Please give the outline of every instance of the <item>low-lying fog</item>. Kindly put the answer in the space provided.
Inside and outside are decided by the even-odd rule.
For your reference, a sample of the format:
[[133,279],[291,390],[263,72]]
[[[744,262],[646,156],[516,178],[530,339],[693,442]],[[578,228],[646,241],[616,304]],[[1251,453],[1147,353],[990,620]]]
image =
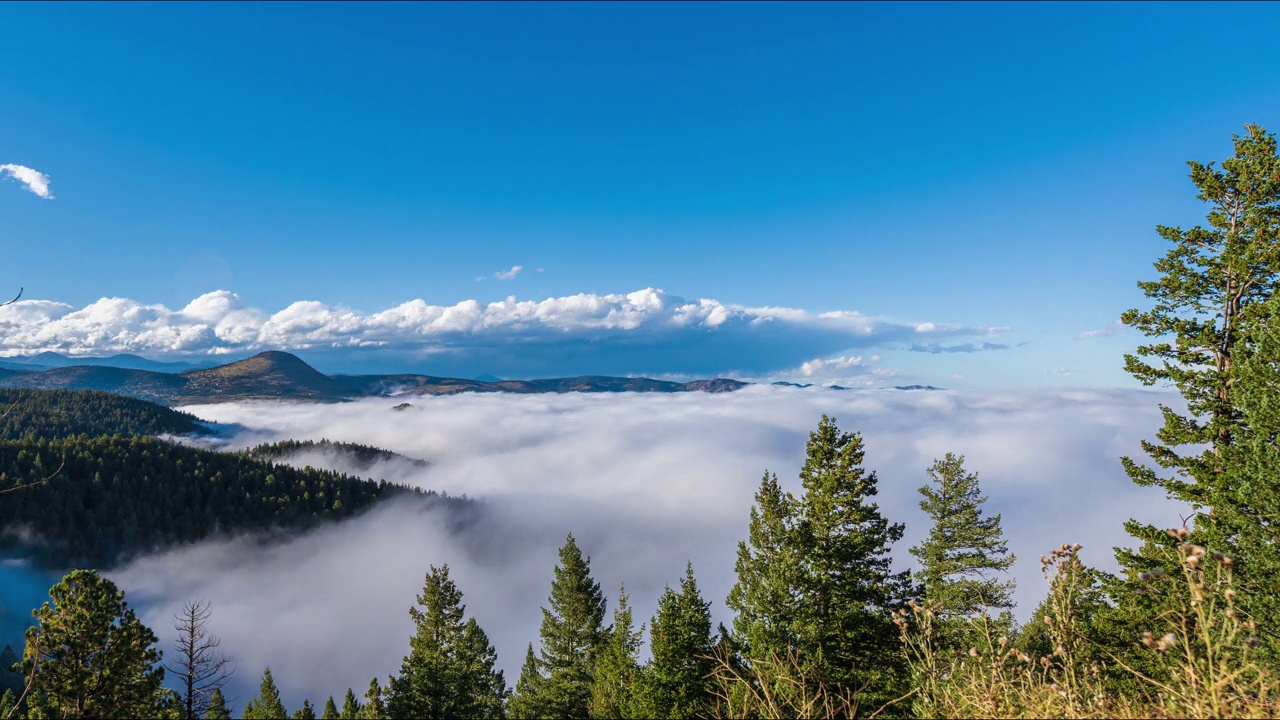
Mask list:
[[270,666],[290,708],[353,688],[362,695],[372,677],[397,672],[413,628],[408,613],[429,565],[449,563],[469,608],[495,644],[509,684],[514,684],[527,642],[536,641],[558,548],[569,531],[577,537],[612,603],[624,582],[640,619],[647,621],[665,584],[676,582],[690,559],[717,621],[729,621],[723,601],[732,584],[736,543],[745,538],[748,510],[766,468],[794,492],[807,436],[824,412],[866,438],[866,464],[880,475],[880,507],[891,520],[907,523],[906,537],[894,553],[904,568],[910,558],[906,550],[928,531],[917,492],[933,459],[949,451],[965,455],[990,498],[988,512],[999,512],[1014,553],[1020,617],[1026,617],[1045,591],[1037,557],[1062,542],[1081,542],[1086,562],[1114,568],[1110,547],[1127,542],[1121,523],[1131,517],[1176,526],[1179,511],[1156,490],[1136,488],[1124,475],[1118,457],[1139,454],[1139,438],[1152,437],[1159,422],[1158,401],[1172,402],[1170,395],[1141,391],[934,392],[868,391],[754,387],[733,394],[656,394],[470,395],[411,399],[413,407],[394,411],[402,397],[331,405],[254,402],[185,408],[204,419],[243,426],[230,441],[236,447],[285,438],[345,441],[374,445],[431,462],[425,469],[403,461],[373,469],[375,476],[484,501],[480,522],[451,537],[439,518],[404,504],[387,506],[337,526],[265,548],[242,542],[205,544],[142,559],[112,574],[167,648],[172,645],[172,614],[187,599],[202,597],[213,603],[212,629],[239,667],[231,692],[239,706],[252,695],[264,666]]

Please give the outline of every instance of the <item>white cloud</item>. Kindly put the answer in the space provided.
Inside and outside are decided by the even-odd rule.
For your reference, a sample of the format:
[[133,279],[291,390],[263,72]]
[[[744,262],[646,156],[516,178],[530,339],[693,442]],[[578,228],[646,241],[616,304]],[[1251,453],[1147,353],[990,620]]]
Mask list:
[[1077,340],[1101,337],[1106,337],[1114,335],[1124,326],[1122,321],[1116,320],[1111,324],[1101,328],[1085,331],[1077,334],[1076,337]]
[[1079,371],[1065,368],[1051,368],[1044,371],[1048,374],[1067,375],[1075,374]]
[[[60,303],[30,299],[0,308],[0,356],[52,350],[79,356],[125,352],[170,356],[246,353],[276,349],[326,354],[332,365],[363,363],[354,353],[362,348],[378,348],[377,360],[409,365],[426,357],[437,358],[433,371],[496,373],[505,376],[554,373],[673,373],[776,372],[809,360],[919,337],[924,332],[918,325],[880,320],[855,311],[813,313],[802,309],[735,305],[706,298],[686,300],[651,287],[625,294],[581,294],[535,300],[506,299],[485,304],[471,298],[452,305],[432,305],[418,298],[372,314],[304,299],[273,313],[246,306],[236,294],[222,290],[200,296],[179,310],[123,298],[104,298],[79,309]],[[927,332],[941,339],[985,336],[990,327],[934,326]],[[522,351],[510,352],[510,343],[516,343]]]
[[513,280],[524,268],[520,265],[514,265],[510,270],[495,272],[494,277],[499,280]]
[[49,187],[50,177],[32,168],[15,164],[0,164],[0,177],[7,175],[25,185],[27,189],[41,198],[54,199]]
[[806,437],[826,412],[845,429],[864,432],[867,465],[880,475],[879,505],[889,519],[907,523],[906,538],[893,550],[897,568],[909,567],[908,549],[929,530],[917,502],[928,464],[948,451],[964,454],[990,499],[987,512],[1000,513],[1016,562],[1018,612],[1024,619],[1045,592],[1036,558],[1062,542],[1083,542],[1086,563],[1112,569],[1111,547],[1128,542],[1121,524],[1130,517],[1172,526],[1180,508],[1125,478],[1117,457],[1140,456],[1139,442],[1161,424],[1157,401],[1178,405],[1175,395],[1149,391],[922,392],[805,390],[757,387],[726,395],[471,395],[414,400],[412,409],[392,412],[394,401],[374,400],[338,405],[230,404],[189,408],[204,418],[249,426],[240,444],[289,437],[370,443],[433,462],[426,470],[390,465],[376,475],[483,500],[481,513],[451,533],[436,513],[396,505],[281,545],[263,547],[251,542],[207,544],[139,561],[113,575],[165,643],[171,642],[171,612],[184,600],[201,596],[214,601],[214,630],[237,660],[240,702],[252,693],[263,666],[270,665],[290,705],[368,686],[368,677],[396,672],[412,629],[407,613],[429,565],[449,562],[471,612],[491,636],[513,685],[527,642],[536,640],[557,551],[567,531],[576,534],[612,604],[619,584],[626,583],[640,622],[648,621],[664,584],[676,582],[690,559],[717,622],[729,620],[723,601],[732,584],[736,544],[746,533],[748,510],[763,471],[775,471],[787,490],[796,492]]

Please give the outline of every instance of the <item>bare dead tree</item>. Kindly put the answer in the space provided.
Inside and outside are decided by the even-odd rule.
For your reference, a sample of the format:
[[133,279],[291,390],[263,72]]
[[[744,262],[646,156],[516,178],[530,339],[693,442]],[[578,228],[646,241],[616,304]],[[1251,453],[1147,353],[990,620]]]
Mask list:
[[186,720],[196,720],[204,716],[209,707],[210,699],[215,690],[222,688],[234,672],[231,659],[218,652],[220,641],[217,637],[209,634],[207,628],[212,613],[210,604],[202,599],[185,603],[181,613],[175,616],[178,637],[175,646],[177,656],[176,667],[166,665],[166,669],[178,677],[183,687],[184,712]]

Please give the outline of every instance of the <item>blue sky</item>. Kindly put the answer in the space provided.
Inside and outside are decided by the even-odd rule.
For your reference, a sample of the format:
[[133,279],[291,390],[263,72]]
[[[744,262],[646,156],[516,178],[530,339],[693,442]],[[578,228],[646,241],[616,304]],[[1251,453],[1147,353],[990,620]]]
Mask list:
[[1272,4],[466,4],[327,4],[0,5],[0,163],[30,167],[49,177],[53,200],[39,198],[10,177],[0,183],[0,226],[6,255],[0,287],[25,286],[33,304],[6,309],[0,350],[162,356],[237,355],[274,344],[304,351],[327,368],[518,375],[583,373],[722,374],[882,384],[908,381],[954,386],[1126,385],[1119,355],[1139,342],[1129,331],[1094,335],[1142,299],[1135,286],[1164,248],[1155,224],[1195,224],[1204,214],[1186,177],[1185,160],[1221,159],[1246,121],[1279,126],[1280,56],[1273,51],[1280,9]]

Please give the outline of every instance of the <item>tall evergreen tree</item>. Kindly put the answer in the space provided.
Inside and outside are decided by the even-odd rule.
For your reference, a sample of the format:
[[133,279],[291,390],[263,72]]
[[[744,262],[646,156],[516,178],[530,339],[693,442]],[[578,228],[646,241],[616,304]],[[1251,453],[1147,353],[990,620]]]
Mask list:
[[226,703],[225,697],[222,692],[221,688],[215,688],[213,692],[210,696],[208,706],[203,715],[204,720],[232,720],[232,714]]
[[317,717],[314,708],[309,702],[309,700],[304,699],[302,706],[292,714],[292,718],[295,720],[317,720]]
[[354,720],[358,717],[361,706],[352,689],[348,688],[345,696],[343,705],[340,716],[341,720]]
[[496,653],[474,619],[464,620],[465,609],[461,592],[450,578],[446,565],[440,568],[431,567],[422,593],[417,599],[422,608],[409,608],[417,630],[410,642],[410,654],[404,658],[400,675],[390,683],[387,704],[391,717],[488,718],[501,716],[506,694],[505,682],[501,671],[495,669]]
[[[621,718],[634,716],[630,701],[634,684],[639,670],[638,653],[643,627],[634,630],[633,615],[625,588],[621,588],[613,619],[600,653],[592,683],[589,704],[590,718]],[[530,660],[533,651],[530,646]]]
[[279,690],[275,684],[269,667],[264,670],[258,694],[246,703],[243,716],[245,720],[288,720],[288,713],[281,700]]
[[985,517],[981,508],[987,499],[981,493],[977,474],[965,471],[963,456],[948,454],[927,470],[931,483],[920,488],[923,499],[919,506],[933,521],[927,539],[910,551],[922,565],[916,579],[923,585],[924,599],[937,609],[939,638],[961,643],[960,631],[964,621],[983,615],[997,616],[1013,608],[1014,581],[1006,575],[1016,559],[1009,551],[1002,532],[1000,515]]
[[771,657],[785,658],[793,644],[793,623],[797,604],[796,587],[797,557],[790,526],[795,500],[781,489],[776,476],[766,473],[756,494],[750,517],[747,541],[739,543],[735,568],[738,578],[727,599],[726,605],[735,612],[733,623],[733,638],[747,659],[765,660]]
[[[742,647],[743,659],[759,681],[772,684],[775,695],[790,691],[802,675],[806,693],[823,692],[836,697],[848,697],[861,708],[877,708],[900,693],[907,676],[891,614],[915,594],[908,571],[893,572],[889,549],[902,535],[904,526],[887,522],[872,499],[878,491],[876,474],[863,470],[864,451],[860,435],[839,431],[833,419],[824,415],[808,441],[806,461],[799,476],[805,493],[798,499],[782,492],[775,479],[766,476],[752,511],[749,544],[739,545],[738,581],[727,602],[736,612],[734,643]],[[790,677],[763,677],[764,668],[789,673]]]
[[339,720],[339,712],[332,696],[329,696],[323,708],[321,716],[322,720]]
[[375,677],[371,681],[370,685],[366,693],[364,702],[356,713],[356,717],[362,720],[383,720],[388,717],[386,710],[383,690]]
[[539,698],[545,679],[540,673],[537,656],[534,651],[532,643],[527,646],[527,654],[508,706],[508,716],[517,720],[535,720],[541,716],[541,707],[539,703]]
[[689,562],[678,593],[668,586],[660,599],[657,613],[650,623],[650,645],[652,660],[646,668],[640,685],[642,716],[656,718],[690,718],[705,717],[711,712],[714,698],[709,676],[713,668],[710,603],[703,600]]
[[42,715],[65,718],[125,718],[157,715],[164,672],[158,665],[162,655],[154,646],[156,635],[137,618],[114,583],[91,570],[75,570],[50,589],[50,601],[33,612],[37,623],[27,631],[23,667],[26,675],[37,665],[26,705]]
[[806,461],[800,475],[805,494],[799,503],[794,535],[800,559],[796,627],[797,645],[809,669],[819,681],[844,692],[855,693],[860,706],[876,708],[901,693],[907,674],[891,614],[915,594],[908,571],[893,572],[890,554],[892,544],[901,539],[905,527],[885,519],[871,498],[878,494],[878,477],[862,468],[865,453],[860,434],[841,432],[832,418],[824,416],[808,441]]
[[[1144,384],[1173,384],[1187,403],[1186,414],[1161,404],[1164,422],[1153,441],[1143,441],[1144,452],[1167,474],[1122,457],[1126,472],[1137,485],[1161,487],[1170,498],[1191,505],[1196,512],[1191,524],[1193,542],[1216,548],[1229,547],[1237,536],[1263,521],[1231,488],[1238,475],[1229,449],[1244,426],[1236,394],[1237,368],[1254,351],[1249,340],[1280,280],[1280,158],[1275,137],[1259,126],[1249,125],[1244,136],[1234,135],[1234,155],[1219,165],[1188,162],[1198,199],[1209,205],[1208,225],[1189,228],[1158,226],[1157,233],[1174,246],[1154,265],[1161,277],[1138,285],[1154,303],[1150,310],[1131,309],[1122,315],[1122,322],[1154,340],[1125,358],[1125,369]],[[1131,521],[1125,527],[1140,543],[1136,549],[1117,549],[1117,558],[1125,573],[1106,582],[1107,593],[1114,599],[1113,610],[1104,615],[1127,649],[1131,637],[1155,624],[1156,617],[1168,610],[1169,599],[1149,594],[1138,579],[1139,572],[1176,569],[1175,540],[1158,527]]]
[[605,638],[603,625],[606,605],[600,586],[591,578],[589,558],[584,558],[571,533],[560,551],[560,563],[555,567],[548,608],[544,608],[541,629],[542,648],[538,667],[545,679],[536,699],[540,715],[551,717],[587,717],[596,660]]

